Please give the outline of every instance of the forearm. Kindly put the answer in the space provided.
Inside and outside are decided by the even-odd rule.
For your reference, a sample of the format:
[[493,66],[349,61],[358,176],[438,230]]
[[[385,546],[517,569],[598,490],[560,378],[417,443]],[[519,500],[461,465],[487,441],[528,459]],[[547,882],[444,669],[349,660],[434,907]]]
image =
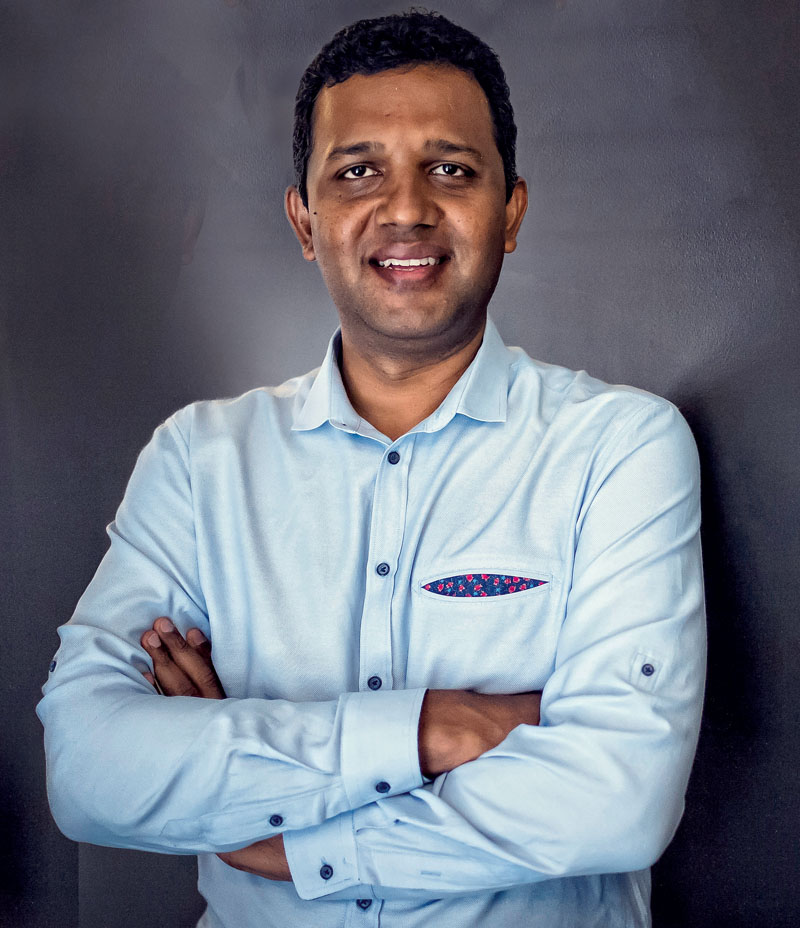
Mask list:
[[[295,703],[284,700],[246,699],[214,700],[158,696],[133,665],[135,646],[83,626],[68,626],[39,713],[45,725],[49,793],[54,817],[68,836],[93,843],[184,853],[228,850],[291,828],[305,828],[372,800],[377,782],[390,782],[392,795],[421,784],[416,746],[419,706],[424,691],[348,694],[332,701]],[[377,738],[387,743],[380,754],[367,756],[367,740]]]
[[539,725],[541,694],[536,692],[517,694],[485,694],[462,690],[432,690],[427,691],[422,704],[418,731],[420,766],[424,776],[431,779],[476,759],[500,743],[518,725]]
[[[593,721],[514,729],[499,747],[437,779],[428,787],[375,803],[333,820],[316,829],[287,835],[286,848],[297,890],[306,899],[335,892],[362,896],[368,886],[377,898],[420,899],[480,891],[492,891],[519,884],[588,874],[633,871],[649,867],[663,852],[679,821],[697,733],[699,708],[674,713],[669,700],[653,705],[651,711],[630,711],[632,701],[619,692],[597,699],[597,714],[605,719],[595,728]],[[335,878],[323,884],[309,860],[337,862]]]

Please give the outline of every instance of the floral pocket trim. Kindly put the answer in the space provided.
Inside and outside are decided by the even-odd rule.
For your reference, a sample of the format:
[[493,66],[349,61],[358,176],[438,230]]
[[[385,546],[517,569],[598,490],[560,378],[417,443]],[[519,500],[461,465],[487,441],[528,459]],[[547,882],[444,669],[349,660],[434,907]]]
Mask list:
[[458,575],[431,581],[422,586],[423,590],[439,595],[457,597],[482,597],[512,594],[545,585],[548,581],[533,578],[500,574],[475,573]]

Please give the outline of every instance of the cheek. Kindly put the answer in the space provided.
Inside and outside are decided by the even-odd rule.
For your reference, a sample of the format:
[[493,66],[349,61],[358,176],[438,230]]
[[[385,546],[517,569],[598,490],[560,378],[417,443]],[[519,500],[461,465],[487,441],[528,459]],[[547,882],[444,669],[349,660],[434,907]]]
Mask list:
[[335,215],[322,221],[312,221],[312,233],[317,253],[334,262],[354,253],[358,248],[359,233],[357,224],[347,217]]

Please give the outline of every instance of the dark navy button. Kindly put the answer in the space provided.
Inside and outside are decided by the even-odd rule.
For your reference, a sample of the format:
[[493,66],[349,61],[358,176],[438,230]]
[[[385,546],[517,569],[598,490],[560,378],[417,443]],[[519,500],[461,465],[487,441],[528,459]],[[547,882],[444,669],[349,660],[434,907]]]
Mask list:
[[274,814],[270,816],[269,822],[271,826],[276,827],[282,825],[284,820],[282,816],[278,814]]
[[367,682],[368,687],[372,690],[376,690],[380,689],[382,685],[382,679],[378,676],[371,676]]
[[333,875],[333,868],[328,864],[324,864],[320,869],[319,873],[323,880],[329,880]]
[[389,783],[385,781],[381,781],[376,784],[375,788],[378,792],[383,794],[387,793],[392,789]]
[[54,658],[50,664],[49,670],[52,672],[54,671],[57,665],[57,662]]
[[389,564],[385,562],[382,562],[376,566],[376,571],[381,577],[388,575],[391,569]]
[[366,910],[370,907],[372,903],[372,899],[357,899],[357,904],[362,910]]
[[651,676],[655,673],[655,669],[653,665],[649,663],[645,663],[641,669],[641,673],[647,677]]
[[[388,454],[387,458],[390,464],[394,465],[398,463],[400,459],[400,454],[396,451],[392,451]],[[371,902],[371,900],[367,900],[365,901]]]

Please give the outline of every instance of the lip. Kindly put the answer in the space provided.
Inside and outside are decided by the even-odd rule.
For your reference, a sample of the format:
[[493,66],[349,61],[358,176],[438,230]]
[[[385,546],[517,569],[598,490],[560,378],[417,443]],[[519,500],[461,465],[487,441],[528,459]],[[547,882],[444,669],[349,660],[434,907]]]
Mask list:
[[[389,244],[375,251],[368,259],[369,268],[395,290],[417,290],[435,285],[450,260],[450,254],[441,246],[432,243],[418,242]],[[439,260],[436,265],[424,265],[410,268],[406,267],[382,267],[377,263],[394,257],[403,260],[433,257]]]
[[439,264],[443,263],[441,259],[449,258],[449,252],[443,247],[432,243],[418,242],[416,243],[395,243],[384,246],[372,253],[368,258],[368,262],[374,266],[380,261],[384,261],[391,257],[403,260],[431,257],[439,259]]

